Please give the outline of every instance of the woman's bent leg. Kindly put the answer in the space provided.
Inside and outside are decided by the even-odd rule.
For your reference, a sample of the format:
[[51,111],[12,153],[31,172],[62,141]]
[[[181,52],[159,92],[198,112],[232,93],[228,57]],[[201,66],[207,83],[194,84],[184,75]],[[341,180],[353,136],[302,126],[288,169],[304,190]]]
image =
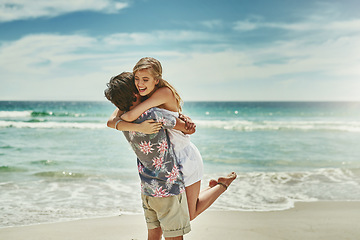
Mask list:
[[[209,187],[200,192],[201,181],[199,181],[185,188],[187,197],[189,212],[190,220],[196,219],[195,218],[209,207],[210,207],[219,196],[227,190],[223,185],[217,184],[213,187]],[[218,181],[227,185],[228,187],[236,177],[236,173],[232,173],[225,177],[219,178]]]

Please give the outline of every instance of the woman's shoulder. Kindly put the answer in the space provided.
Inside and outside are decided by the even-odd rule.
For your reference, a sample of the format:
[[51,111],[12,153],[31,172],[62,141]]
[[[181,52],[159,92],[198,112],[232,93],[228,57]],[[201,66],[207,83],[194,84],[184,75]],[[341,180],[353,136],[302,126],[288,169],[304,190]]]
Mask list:
[[168,110],[177,112],[178,110],[177,104],[175,96],[171,90],[167,87],[162,87],[157,90],[156,91],[153,95],[154,95],[158,96],[156,97],[163,100],[163,104],[159,105],[160,108],[163,108]]
[[159,87],[161,88],[157,89],[155,93],[161,94],[163,95],[170,96],[168,97],[174,96],[174,95],[170,88],[166,86],[162,87]]

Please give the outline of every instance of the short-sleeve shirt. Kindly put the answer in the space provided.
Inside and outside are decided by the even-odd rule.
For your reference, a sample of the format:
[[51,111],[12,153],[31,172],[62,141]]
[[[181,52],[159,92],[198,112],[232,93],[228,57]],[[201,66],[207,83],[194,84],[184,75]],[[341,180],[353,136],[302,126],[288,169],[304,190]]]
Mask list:
[[174,127],[176,123],[176,118],[165,110],[157,108],[151,108],[142,114],[138,119],[133,122],[140,123],[146,120],[153,119],[164,124],[159,132],[152,134],[145,134],[140,132],[130,131],[125,131],[123,132],[126,138],[132,147],[137,157],[138,170],[141,182],[141,193],[153,197],[166,197],[180,194],[185,191],[182,174],[179,170],[175,155],[168,136],[166,129],[170,129]]

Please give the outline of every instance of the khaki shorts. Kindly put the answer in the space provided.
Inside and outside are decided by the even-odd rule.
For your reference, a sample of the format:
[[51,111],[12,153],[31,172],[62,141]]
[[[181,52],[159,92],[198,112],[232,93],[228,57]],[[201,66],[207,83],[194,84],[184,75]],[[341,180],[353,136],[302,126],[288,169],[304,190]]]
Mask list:
[[142,200],[144,212],[145,217],[148,229],[153,229],[161,227],[164,237],[175,237],[184,235],[190,232],[190,221],[187,202],[186,195],[187,194],[183,193],[175,196],[165,197],[153,197],[142,194]]

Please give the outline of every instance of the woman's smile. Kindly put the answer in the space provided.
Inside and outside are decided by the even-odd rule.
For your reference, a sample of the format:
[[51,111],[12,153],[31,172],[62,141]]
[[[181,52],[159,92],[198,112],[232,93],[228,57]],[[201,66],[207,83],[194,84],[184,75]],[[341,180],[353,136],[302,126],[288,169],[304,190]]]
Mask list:
[[141,93],[142,93],[146,91],[146,87],[141,87],[137,86],[137,88],[140,94]]

